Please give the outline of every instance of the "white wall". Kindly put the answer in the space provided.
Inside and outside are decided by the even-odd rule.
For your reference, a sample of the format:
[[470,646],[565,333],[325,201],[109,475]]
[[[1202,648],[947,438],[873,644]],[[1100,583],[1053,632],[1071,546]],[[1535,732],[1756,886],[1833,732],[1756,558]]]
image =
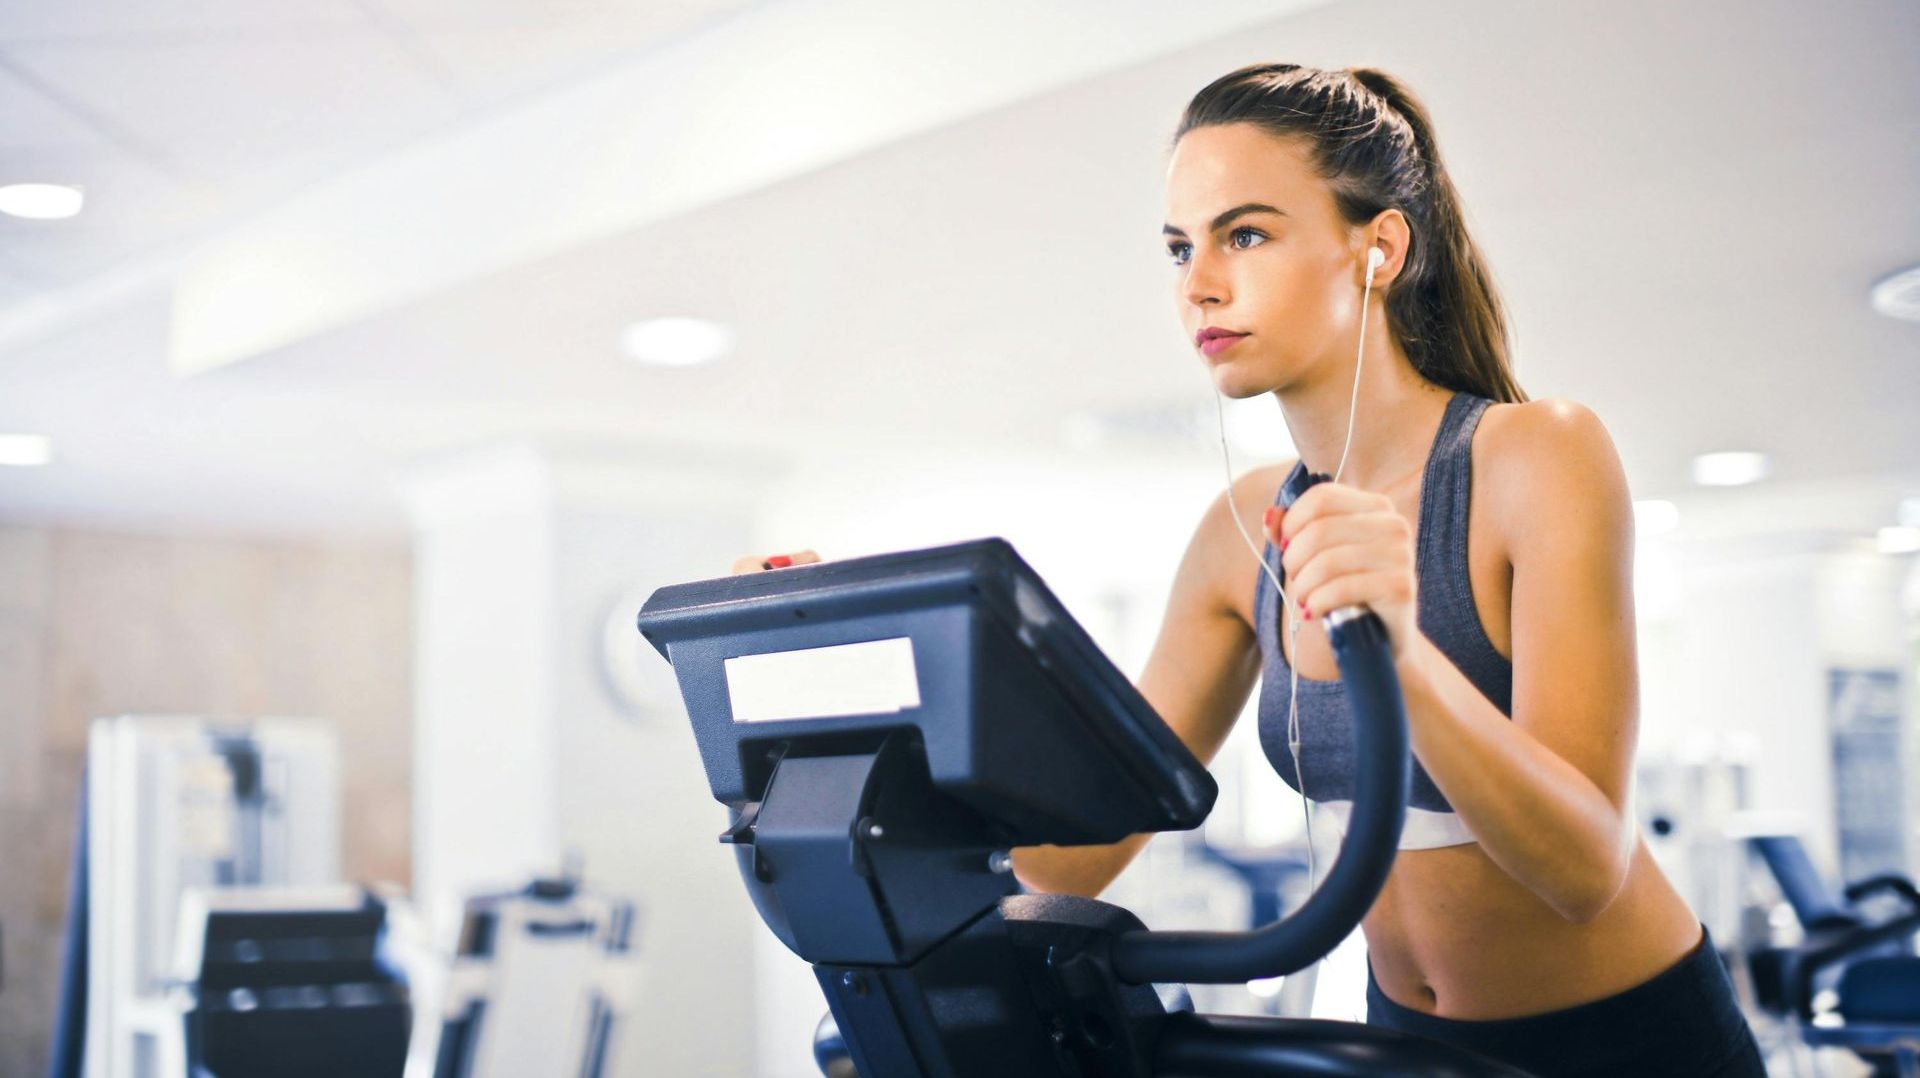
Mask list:
[[[753,1073],[756,1045],[741,1027],[750,1013],[753,939],[766,933],[738,877],[732,850],[716,841],[728,823],[725,809],[711,797],[687,715],[678,706],[636,717],[622,711],[609,694],[597,659],[601,628],[610,615],[626,621],[637,648],[644,645],[632,623],[638,608],[612,613],[618,597],[661,584],[724,575],[746,531],[743,518],[676,513],[665,507],[645,516],[601,510],[562,510],[557,519],[557,790],[563,843],[585,862],[587,877],[595,886],[633,897],[640,905],[639,946],[645,975],[632,1026],[616,1050],[614,1074],[632,1077],[665,1074],[737,1076]],[[665,674],[671,669],[648,647],[643,657]]]
[[1822,855],[1831,848],[1831,795],[1829,771],[1818,763],[1828,758],[1823,709],[1826,677],[1818,651],[1814,583],[1821,555],[1819,553],[1767,554],[1741,560],[1705,560],[1686,568],[1682,585],[1685,596],[1673,630],[1660,646],[1642,648],[1642,664],[1665,668],[1643,688],[1643,747],[1686,742],[1703,734],[1752,733],[1761,746],[1753,777],[1754,808],[1793,813],[1807,821],[1813,846]]
[[634,900],[640,913],[636,941],[643,971],[628,1020],[616,1030],[609,1073],[627,1078],[666,1073],[724,1078],[752,1073],[756,1044],[740,1027],[751,995],[751,935],[761,930],[726,849],[715,841],[726,816],[710,795],[668,667],[650,654],[664,706],[630,716],[609,692],[601,662],[603,629],[611,616],[632,626],[635,589],[720,575],[749,538],[750,489],[707,479],[686,482],[696,469],[668,460],[601,460],[539,446],[515,445],[483,450],[416,468],[405,484],[416,522],[420,782],[418,869],[424,905],[442,942],[449,940],[460,898],[475,891],[518,885],[531,873],[554,873],[566,858],[579,857],[587,887]]
[[1747,738],[1754,749],[1750,808],[1801,821],[1815,863],[1832,872],[1837,866],[1832,758],[1828,721],[1828,670],[1836,665],[1901,669],[1908,682],[1906,720],[1910,761],[1914,747],[1911,683],[1915,618],[1901,608],[1901,585],[1916,564],[1911,557],[1889,557],[1845,536],[1795,533],[1720,536],[1702,541],[1646,544],[1639,556],[1643,577],[1658,577],[1658,593],[1641,595],[1642,754],[1699,751],[1718,740]]
[[532,456],[511,454],[416,478],[408,490],[415,519],[415,826],[415,894],[422,913],[443,938],[449,938],[468,894],[513,887],[535,873],[550,873],[558,867],[560,842],[555,795],[556,751],[550,735],[555,654],[550,597],[553,575],[553,540],[540,465]]

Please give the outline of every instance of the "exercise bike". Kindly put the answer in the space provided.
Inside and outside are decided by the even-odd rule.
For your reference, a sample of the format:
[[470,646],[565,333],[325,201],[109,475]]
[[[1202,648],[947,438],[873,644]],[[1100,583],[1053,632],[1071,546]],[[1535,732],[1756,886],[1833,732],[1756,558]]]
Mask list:
[[645,602],[637,626],[675,670],[713,796],[729,808],[728,842],[758,911],[779,940],[812,965],[855,1069],[868,1078],[958,1078],[976,1075],[1063,1076],[1521,1076],[1523,1072],[1439,1042],[1349,1022],[1204,1015],[1167,1009],[1156,983],[1238,983],[1296,972],[1320,958],[1352,930],[1383,886],[1396,851],[1410,779],[1409,733],[1383,624],[1361,608],[1328,617],[1329,637],[1356,711],[1356,804],[1336,862],[1320,888],[1292,915],[1252,932],[1151,931],[1124,908],[1077,896],[1022,893],[1010,870],[1012,846],[1109,843],[1139,832],[1193,829],[1218,795],[1213,779],[1005,540],[986,540],[662,587]]

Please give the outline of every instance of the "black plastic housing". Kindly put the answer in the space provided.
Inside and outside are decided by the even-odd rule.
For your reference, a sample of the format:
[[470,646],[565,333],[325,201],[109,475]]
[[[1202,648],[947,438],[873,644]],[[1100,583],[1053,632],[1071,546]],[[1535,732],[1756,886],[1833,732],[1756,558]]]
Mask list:
[[[1204,820],[1218,792],[1209,774],[1071,617],[1042,581],[1004,540],[992,539],[662,587],[648,599],[637,618],[641,633],[675,668],[713,794],[739,813],[763,798],[776,761],[791,756],[873,753],[895,731],[910,730],[922,746],[932,786],[977,811],[987,844],[1098,844],[1141,832],[1190,829]],[[911,640],[922,705],[894,712],[745,723],[732,720],[725,659],[903,637]]]

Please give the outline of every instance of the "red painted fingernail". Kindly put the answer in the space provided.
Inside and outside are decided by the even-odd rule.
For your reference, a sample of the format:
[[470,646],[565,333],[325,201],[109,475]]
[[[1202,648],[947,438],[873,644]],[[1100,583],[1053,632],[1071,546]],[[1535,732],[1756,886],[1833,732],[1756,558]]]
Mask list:
[[1290,539],[1282,538],[1280,543],[1281,549],[1284,553],[1288,546]]
[[1268,507],[1265,512],[1264,521],[1265,527],[1268,532],[1272,532],[1278,511],[1278,507]]
[[791,556],[785,555],[777,555],[768,559],[768,564],[774,568],[781,568],[790,567],[793,563]]

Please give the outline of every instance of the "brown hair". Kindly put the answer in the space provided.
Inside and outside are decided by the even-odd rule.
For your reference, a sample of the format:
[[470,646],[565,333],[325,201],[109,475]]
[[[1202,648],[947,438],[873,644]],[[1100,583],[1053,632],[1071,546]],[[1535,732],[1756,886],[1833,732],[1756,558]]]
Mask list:
[[1512,374],[1510,334],[1502,304],[1483,259],[1466,230],[1460,199],[1441,161],[1426,109],[1407,89],[1383,72],[1364,68],[1330,71],[1282,63],[1247,66],[1221,77],[1201,90],[1188,105],[1172,142],[1199,127],[1248,122],[1278,136],[1306,136],[1315,172],[1328,184],[1339,212],[1348,223],[1362,226],[1387,208],[1398,209],[1408,220],[1412,238],[1404,268],[1390,285],[1386,300],[1387,321],[1417,372],[1432,383],[1507,403],[1528,400]]

